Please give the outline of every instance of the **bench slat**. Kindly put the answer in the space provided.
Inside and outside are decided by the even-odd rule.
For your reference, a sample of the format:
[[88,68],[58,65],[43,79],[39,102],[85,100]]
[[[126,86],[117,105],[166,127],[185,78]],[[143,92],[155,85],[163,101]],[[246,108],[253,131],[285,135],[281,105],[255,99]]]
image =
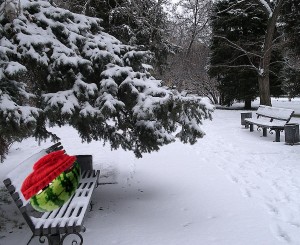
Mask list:
[[[98,171],[92,170],[94,171],[85,171],[82,173],[82,177],[79,188],[76,191],[73,197],[59,209],[51,212],[44,213],[41,218],[31,217],[33,221],[36,230],[35,234],[41,235],[42,234],[57,232],[59,229],[59,233],[66,229],[70,229],[79,232],[81,231],[82,227],[83,220],[91,198],[91,196],[96,185],[99,174],[99,169]],[[91,175],[93,177],[87,177]]]
[[277,120],[275,121],[270,122],[270,121],[268,118],[267,120],[263,118],[257,118],[259,119],[252,118],[250,119],[245,119],[245,122],[253,123],[254,124],[262,127],[266,127],[270,128],[273,127],[284,128],[285,124],[286,124],[286,122]]
[[16,189],[13,185],[10,185],[6,186],[6,187],[10,194],[13,194],[16,190]]
[[290,109],[274,107],[261,105],[258,109],[256,113],[261,116],[263,116],[276,119],[279,120],[289,120],[292,115],[294,112],[294,110]]
[[253,125],[257,125],[259,127],[263,128],[263,136],[266,137],[267,135],[267,129],[270,128],[271,130],[275,130],[276,134],[275,136],[275,140],[276,142],[280,142],[280,131],[284,129],[284,126],[288,123],[292,116],[294,112],[292,109],[280,108],[275,107],[260,105],[256,113],[257,114],[257,118],[245,118],[244,121],[246,124],[246,129],[250,124],[250,132],[253,132]]
[[25,178],[31,173],[34,163],[47,154],[53,151],[63,149],[60,143],[58,143],[50,147],[35,154],[16,166],[7,176],[7,178],[3,181],[9,192],[13,198],[17,206],[20,210],[23,216],[30,227],[34,235],[38,236],[54,234],[60,234],[84,231],[83,220],[90,202],[91,196],[96,185],[98,185],[98,179],[100,174],[100,170],[88,170],[82,171],[79,185],[72,198],[60,208],[51,212],[46,212],[42,214],[40,218],[31,215],[27,208],[28,203],[23,196],[20,189]]
[[32,171],[33,164],[37,161],[42,157],[47,154],[46,150],[43,150],[39,152],[26,159],[26,160],[17,165],[12,171],[7,174],[7,179],[10,179],[11,183],[15,186],[15,190],[19,192],[18,196],[18,200],[20,198],[25,206],[29,201],[30,200],[26,200],[20,190],[24,180]]
[[11,180],[9,179],[11,178],[8,178],[4,180],[3,183],[4,183],[6,187],[12,184]]
[[11,195],[14,201],[16,201],[20,199],[20,195],[16,192],[15,192]]
[[63,150],[63,145],[62,147],[61,142],[59,142],[51,146],[46,149],[45,150],[47,154],[48,154],[54,151]]
[[51,226],[50,231],[51,229],[51,234],[55,234],[59,233],[59,227],[55,226],[56,227]]
[[37,153],[31,156],[22,162],[17,165],[12,171],[8,173],[6,177],[8,177],[4,180],[4,184],[7,186],[12,184],[19,193],[20,198],[25,206],[28,202],[28,200],[26,201],[23,195],[20,190],[24,180],[32,171],[34,163],[38,161],[40,158],[53,151],[63,148],[60,142],[59,142],[55,144],[46,149],[44,149]]
[[18,200],[14,202],[16,203],[16,204],[18,208],[19,208],[23,207],[23,203],[21,199]]

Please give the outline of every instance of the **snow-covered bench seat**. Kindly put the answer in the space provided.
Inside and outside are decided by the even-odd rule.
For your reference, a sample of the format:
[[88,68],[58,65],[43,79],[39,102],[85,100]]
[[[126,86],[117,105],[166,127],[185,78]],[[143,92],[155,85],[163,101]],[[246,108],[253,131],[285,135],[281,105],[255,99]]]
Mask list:
[[274,107],[261,105],[256,112],[257,117],[255,118],[245,118],[246,128],[250,126],[250,132],[254,132],[253,125],[257,125],[259,131],[260,128],[264,129],[263,130],[263,136],[267,138],[267,129],[269,128],[271,133],[274,129],[275,133],[275,140],[276,142],[280,142],[280,132],[284,130],[284,126],[289,122],[294,112],[295,111],[291,109],[281,108]]
[[[50,212],[41,213],[33,210],[28,200],[26,201],[21,191],[21,187],[24,180],[31,172],[33,164],[39,159],[50,152],[63,149],[60,143],[58,143],[33,155],[20,164],[8,174],[6,179],[3,181],[9,192],[31,230],[33,234],[31,238],[27,244],[29,244],[34,236],[39,236],[40,242],[44,243],[43,237],[46,237],[49,245],[59,245],[63,244],[65,238],[72,234],[76,236],[70,239],[76,238],[75,244],[83,244],[83,238],[80,233],[85,231],[83,224],[83,219],[90,204],[90,201],[94,188],[98,186],[98,182],[100,171],[91,169],[81,168],[81,179],[78,187],[72,198],[60,208]],[[81,158],[78,158],[79,165],[82,165]],[[76,241],[80,239],[79,243]]]

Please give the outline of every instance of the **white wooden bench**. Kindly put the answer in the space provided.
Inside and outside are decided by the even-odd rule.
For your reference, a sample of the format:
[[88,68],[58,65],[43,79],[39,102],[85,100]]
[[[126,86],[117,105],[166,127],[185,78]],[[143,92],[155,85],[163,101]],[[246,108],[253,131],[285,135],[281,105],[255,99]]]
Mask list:
[[280,142],[280,132],[284,130],[284,126],[289,122],[291,118],[295,111],[291,109],[281,108],[274,107],[261,105],[256,112],[257,117],[255,118],[247,118],[245,119],[246,127],[250,126],[250,132],[254,132],[254,128],[253,125],[257,125],[257,129],[259,130],[262,128],[264,137],[267,137],[267,129],[270,129],[270,134],[274,130],[276,134],[275,135],[275,142]]
[[[72,234],[77,236],[80,240],[79,244],[83,244],[83,238],[80,233],[85,231],[85,227],[83,225],[83,220],[88,208],[94,188],[98,186],[98,182],[100,171],[91,169],[88,170],[84,167],[81,168],[81,179],[78,187],[71,199],[60,208],[51,212],[42,213],[34,211],[29,202],[29,200],[26,201],[20,189],[24,180],[32,170],[33,164],[39,159],[50,152],[63,149],[60,143],[58,143],[44,150],[43,150],[27,159],[18,165],[15,169],[8,173],[7,178],[3,181],[9,192],[31,230],[33,234],[27,244],[29,244],[33,238],[33,237],[38,236],[41,243],[44,243],[46,237],[49,245],[62,245],[66,237]],[[80,158],[78,158],[79,165],[81,165]],[[77,239],[73,243],[78,244]]]

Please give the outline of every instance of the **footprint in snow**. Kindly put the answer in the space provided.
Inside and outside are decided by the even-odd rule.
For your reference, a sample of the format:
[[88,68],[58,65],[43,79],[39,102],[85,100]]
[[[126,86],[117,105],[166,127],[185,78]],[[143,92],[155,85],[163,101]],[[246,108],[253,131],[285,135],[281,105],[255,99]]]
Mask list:
[[287,231],[285,231],[277,224],[275,224],[272,228],[271,226],[271,230],[280,240],[284,240],[284,241],[289,243],[291,242],[291,238],[289,236],[286,232]]
[[246,189],[241,189],[242,195],[249,198],[252,196],[251,191],[249,189],[245,188]]
[[188,222],[182,225],[183,227],[187,227],[191,225],[192,223],[193,222]]
[[266,203],[266,207],[267,207],[269,212],[272,214],[278,215],[279,213],[279,212],[278,208],[273,205],[269,203]]

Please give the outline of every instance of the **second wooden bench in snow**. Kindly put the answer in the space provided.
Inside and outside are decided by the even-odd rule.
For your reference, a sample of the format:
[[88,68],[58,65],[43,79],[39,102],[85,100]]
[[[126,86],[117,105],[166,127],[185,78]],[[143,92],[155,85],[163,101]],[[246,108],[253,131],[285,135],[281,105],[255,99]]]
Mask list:
[[27,159],[8,174],[7,179],[3,180],[5,185],[30,228],[33,234],[28,244],[34,236],[40,236],[40,242],[43,243],[42,237],[47,237],[49,245],[62,245],[66,237],[72,234],[77,235],[80,239],[79,245],[83,243],[83,238],[80,233],[84,231],[85,229],[83,225],[83,219],[90,203],[92,194],[94,189],[98,184],[98,180],[100,171],[91,169],[89,165],[88,169],[82,162],[82,158],[78,155],[77,161],[81,167],[81,177],[78,188],[69,201],[65,203],[62,207],[51,212],[40,213],[34,211],[29,203],[29,200],[25,200],[20,190],[23,182],[26,177],[31,172],[33,164],[39,159],[49,153],[54,151],[61,150],[63,147],[58,143],[44,150],[43,150]]
[[256,112],[256,117],[254,118],[247,118],[245,119],[246,127],[250,126],[250,132],[254,132],[254,125],[257,125],[259,131],[262,127],[263,132],[263,136],[266,137],[267,135],[267,129],[270,129],[270,134],[274,129],[275,133],[275,140],[276,142],[280,142],[280,132],[284,130],[284,126],[289,122],[294,112],[294,110],[290,109],[280,108],[268,106],[265,106],[261,105]]

